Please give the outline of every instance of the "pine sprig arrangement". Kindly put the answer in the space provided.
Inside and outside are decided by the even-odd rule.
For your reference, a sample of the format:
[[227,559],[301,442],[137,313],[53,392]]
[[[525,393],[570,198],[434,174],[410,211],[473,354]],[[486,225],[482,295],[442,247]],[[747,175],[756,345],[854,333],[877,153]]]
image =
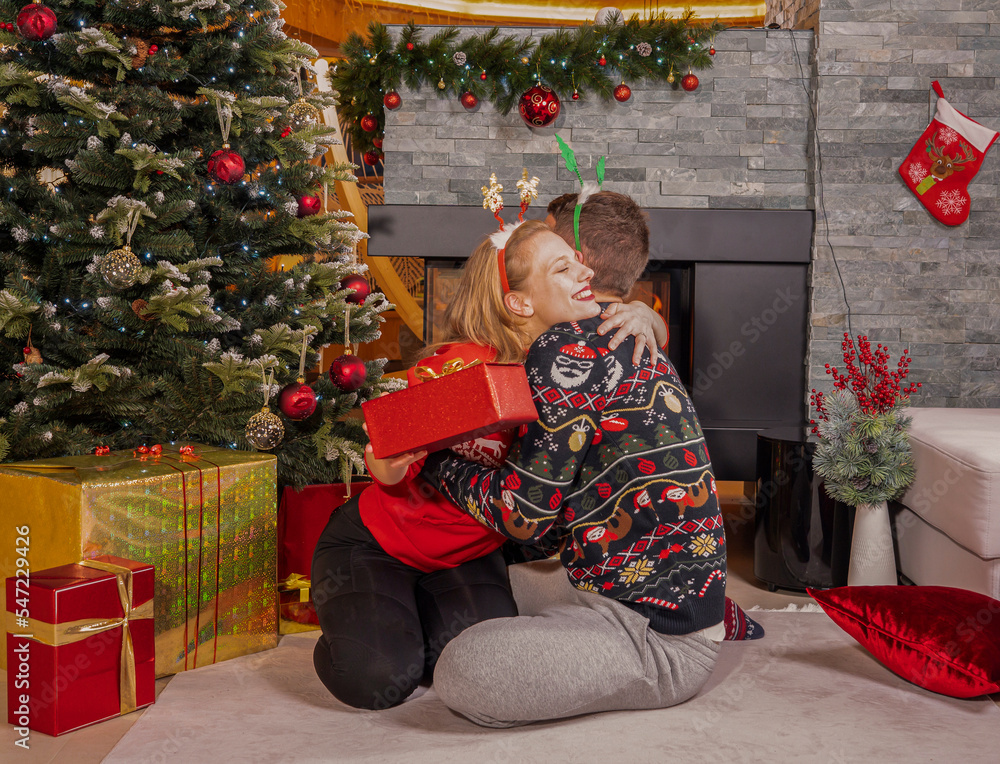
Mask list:
[[[403,27],[395,40],[383,23],[371,22],[366,37],[352,32],[342,47],[345,58],[331,75],[333,87],[339,93],[338,110],[357,149],[366,152],[374,147],[373,140],[381,135],[384,126],[383,97],[403,85],[410,89],[433,88],[441,98],[457,98],[466,91],[493,104],[503,115],[512,111],[521,95],[539,81],[563,95],[577,91],[582,100],[591,95],[610,101],[615,86],[622,82],[678,80],[689,71],[711,67],[710,40],[725,27],[719,22],[696,24],[691,10],[676,18],[631,16],[627,21],[618,16],[601,25],[585,24],[573,30],[561,29],[537,39],[501,35],[497,27],[460,41],[457,28],[445,28],[424,41],[423,31],[412,22]],[[370,114],[379,122],[376,130],[368,133],[360,128],[360,119]]]
[[912,419],[901,411],[909,402],[910,394],[920,387],[920,383],[904,384],[910,362],[908,351],[903,351],[894,370],[890,369],[890,351],[880,344],[873,350],[867,337],[859,334],[857,347],[846,332],[842,345],[846,374],[827,363],[826,372],[834,378],[834,391],[828,395],[813,389],[810,399],[819,419],[811,421],[812,431],[820,437],[813,460],[814,470],[824,479],[827,492],[834,499],[853,506],[871,505],[897,498],[913,480],[914,470],[911,447],[906,433]]

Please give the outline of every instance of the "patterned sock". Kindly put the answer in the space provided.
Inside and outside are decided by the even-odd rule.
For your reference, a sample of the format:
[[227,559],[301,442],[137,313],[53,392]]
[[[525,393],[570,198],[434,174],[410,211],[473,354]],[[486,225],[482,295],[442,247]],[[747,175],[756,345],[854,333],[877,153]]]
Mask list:
[[764,634],[764,629],[760,624],[752,619],[733,601],[727,596],[725,600],[725,640],[730,641],[750,640],[762,638]]

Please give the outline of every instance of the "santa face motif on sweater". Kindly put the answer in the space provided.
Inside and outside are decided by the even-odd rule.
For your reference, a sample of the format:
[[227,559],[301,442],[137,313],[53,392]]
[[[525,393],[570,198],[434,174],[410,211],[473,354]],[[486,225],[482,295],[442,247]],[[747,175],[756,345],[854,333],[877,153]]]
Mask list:
[[551,368],[551,374],[554,380],[564,388],[576,388],[587,382],[593,369],[597,354],[582,342],[577,344],[569,344],[562,346]]

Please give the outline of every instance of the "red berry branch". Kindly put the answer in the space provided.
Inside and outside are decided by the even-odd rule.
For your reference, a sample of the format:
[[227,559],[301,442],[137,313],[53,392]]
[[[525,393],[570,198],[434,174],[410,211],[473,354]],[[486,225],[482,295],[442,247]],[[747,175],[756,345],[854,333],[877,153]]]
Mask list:
[[[849,390],[855,395],[861,412],[871,415],[883,414],[892,410],[899,401],[907,399],[922,384],[916,383],[904,384],[912,361],[907,348],[903,351],[894,370],[890,370],[890,354],[888,348],[878,343],[874,351],[867,336],[858,335],[857,349],[849,334],[845,332],[842,347],[846,375],[830,364],[825,364],[826,373],[834,378],[834,389]],[[829,417],[824,402],[825,394],[813,389],[810,396],[810,402],[821,420],[828,421]],[[812,432],[818,434],[817,420],[811,420]]]

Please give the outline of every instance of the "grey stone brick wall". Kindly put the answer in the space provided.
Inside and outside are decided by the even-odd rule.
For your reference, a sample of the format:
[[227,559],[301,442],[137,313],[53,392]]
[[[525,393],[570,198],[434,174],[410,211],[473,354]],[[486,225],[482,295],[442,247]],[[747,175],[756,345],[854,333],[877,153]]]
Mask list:
[[[676,73],[677,85],[629,83],[633,96],[625,105],[593,97],[574,102],[568,93],[560,93],[562,110],[553,127],[531,131],[515,111],[504,117],[486,103],[468,113],[456,99],[440,99],[431,87],[415,92],[401,91],[403,106],[386,114],[385,159],[385,199],[387,204],[482,204],[480,189],[492,171],[511,193],[509,203],[516,204],[515,182],[524,166],[541,179],[539,204],[579,187],[574,175],[565,169],[554,137],[556,132],[574,148],[585,179],[600,156],[607,155],[605,188],[632,195],[643,207],[810,209],[812,182],[806,150],[810,126],[808,102],[812,32],[745,30],[718,34],[713,69],[698,72],[700,87],[691,94],[678,87],[683,72]],[[506,29],[503,33],[539,35],[550,30]]]
[[[924,383],[914,405],[969,407],[1000,407],[1000,202],[996,191],[1000,180],[1000,152],[994,146],[971,186],[972,210],[968,221],[954,228],[938,223],[905,186],[896,171],[930,121],[929,87],[937,79],[952,106],[993,129],[1000,129],[1000,2],[985,0],[822,0],[816,50],[817,161],[821,162],[813,268],[809,370],[810,386],[828,390],[825,362],[842,366],[840,345],[846,324],[845,290],[853,332],[889,345],[896,356],[906,346],[914,357],[910,378]],[[829,245],[833,248],[843,281],[843,290]]]

